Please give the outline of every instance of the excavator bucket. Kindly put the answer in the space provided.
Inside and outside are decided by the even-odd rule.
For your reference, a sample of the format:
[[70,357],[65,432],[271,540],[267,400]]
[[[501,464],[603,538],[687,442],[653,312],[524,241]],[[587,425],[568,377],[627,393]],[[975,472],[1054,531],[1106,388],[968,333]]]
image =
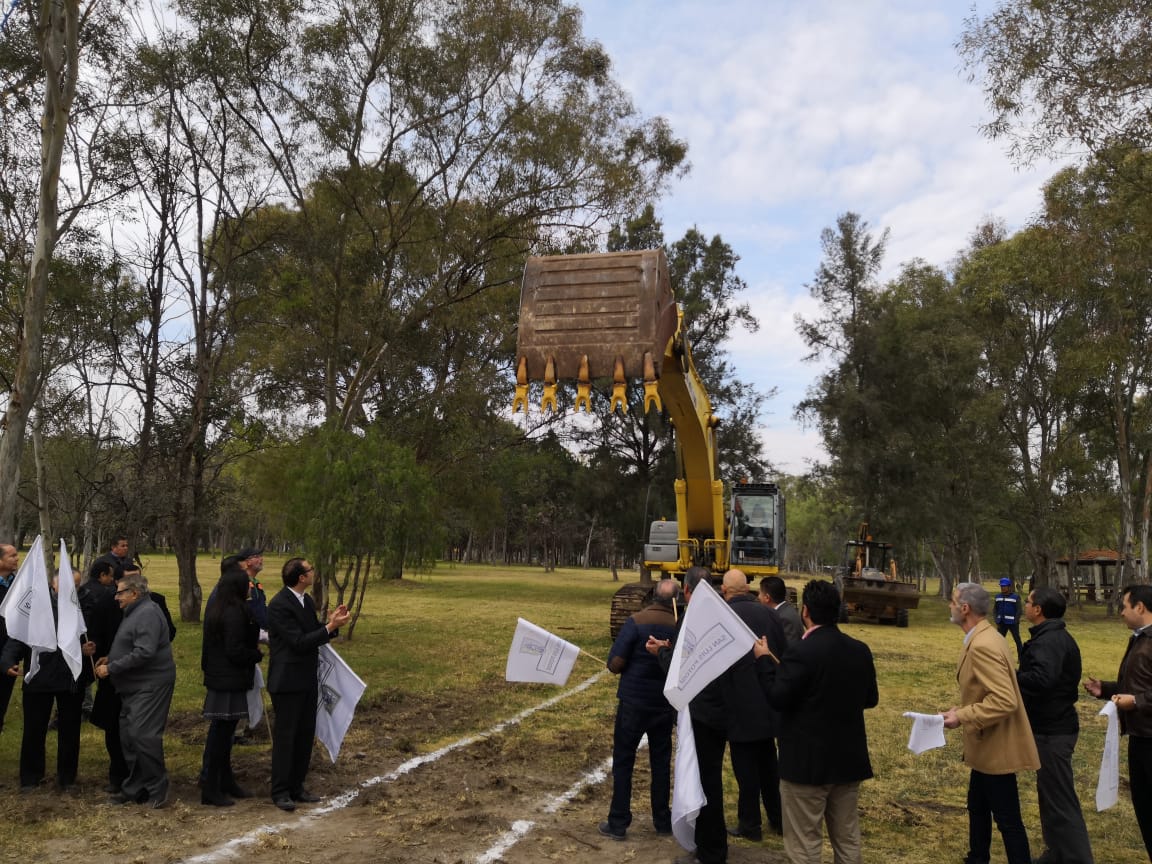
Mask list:
[[517,355],[518,362],[516,411],[524,402],[529,381],[545,382],[545,404],[554,405],[555,385],[559,380],[570,379],[578,383],[578,396],[586,396],[589,381],[599,378],[613,378],[615,396],[622,396],[625,380],[637,378],[656,381],[669,343],[678,328],[677,310],[662,249],[598,254],[531,257],[526,263],[521,295]]

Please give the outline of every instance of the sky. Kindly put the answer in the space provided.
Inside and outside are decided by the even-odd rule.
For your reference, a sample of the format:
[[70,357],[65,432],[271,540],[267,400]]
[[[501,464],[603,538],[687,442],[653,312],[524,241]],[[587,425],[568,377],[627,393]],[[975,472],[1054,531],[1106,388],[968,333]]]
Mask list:
[[[798,474],[825,457],[816,430],[802,428],[792,413],[821,369],[802,360],[808,351],[796,332],[795,317],[816,318],[817,306],[807,289],[821,260],[820,233],[846,211],[858,212],[876,232],[891,230],[883,278],[894,277],[902,263],[918,258],[946,269],[980,223],[993,216],[1015,231],[1040,209],[1042,186],[1059,167],[1045,163],[1023,170],[1010,161],[1005,143],[984,139],[978,127],[989,118],[978,83],[970,83],[954,46],[974,8],[970,0],[576,0],[584,12],[584,35],[603,44],[612,60],[614,75],[644,116],[664,116],[689,147],[690,170],[656,207],[669,243],[694,226],[707,236],[720,235],[741,258],[736,273],[749,285],[745,298],[761,325],[757,334],[737,333],[729,345],[738,376],[765,391],[777,388],[777,396],[767,403],[760,432],[767,458],[783,473]],[[976,14],[986,14],[995,4],[976,1]]]

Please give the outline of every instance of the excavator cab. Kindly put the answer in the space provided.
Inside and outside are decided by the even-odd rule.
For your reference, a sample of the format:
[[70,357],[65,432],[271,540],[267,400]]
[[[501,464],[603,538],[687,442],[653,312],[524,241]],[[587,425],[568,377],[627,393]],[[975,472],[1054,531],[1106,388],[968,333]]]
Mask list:
[[731,541],[729,559],[732,566],[747,571],[754,571],[762,567],[779,567],[783,556],[784,533],[783,500],[776,483],[738,483],[733,489],[729,524]]

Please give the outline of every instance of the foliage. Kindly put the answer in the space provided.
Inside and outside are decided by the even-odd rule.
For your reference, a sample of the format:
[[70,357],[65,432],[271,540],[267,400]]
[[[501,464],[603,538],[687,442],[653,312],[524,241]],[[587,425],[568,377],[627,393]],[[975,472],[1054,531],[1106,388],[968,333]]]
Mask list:
[[982,74],[984,95],[993,116],[983,129],[993,138],[1009,138],[1013,154],[1022,162],[1054,153],[1071,143],[1097,155],[1118,144],[1140,149],[1152,146],[1152,43],[1148,38],[1149,9],[1146,0],[1003,0],[985,19],[974,15],[965,21],[965,31],[957,46],[971,75]]
[[421,470],[411,451],[388,440],[380,431],[372,428],[361,434],[325,426],[293,444],[290,460],[294,466],[283,503],[287,530],[298,539],[317,572],[317,583],[322,593],[320,606],[347,604],[358,618],[371,575],[386,577],[397,575],[402,564],[419,565],[439,546],[439,528],[431,508],[433,496],[428,476]]

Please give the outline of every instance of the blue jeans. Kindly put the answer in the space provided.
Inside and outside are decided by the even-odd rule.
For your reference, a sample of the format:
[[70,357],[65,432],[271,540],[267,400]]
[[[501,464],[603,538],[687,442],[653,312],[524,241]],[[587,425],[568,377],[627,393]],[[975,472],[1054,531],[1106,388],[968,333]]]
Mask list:
[[676,721],[676,712],[670,707],[653,709],[619,701],[616,715],[613,746],[613,792],[608,819],[610,830],[622,834],[632,823],[631,798],[633,772],[638,748],[642,737],[647,733],[651,776],[651,804],[653,824],[657,831],[671,831],[670,795],[671,781],[672,730]]

